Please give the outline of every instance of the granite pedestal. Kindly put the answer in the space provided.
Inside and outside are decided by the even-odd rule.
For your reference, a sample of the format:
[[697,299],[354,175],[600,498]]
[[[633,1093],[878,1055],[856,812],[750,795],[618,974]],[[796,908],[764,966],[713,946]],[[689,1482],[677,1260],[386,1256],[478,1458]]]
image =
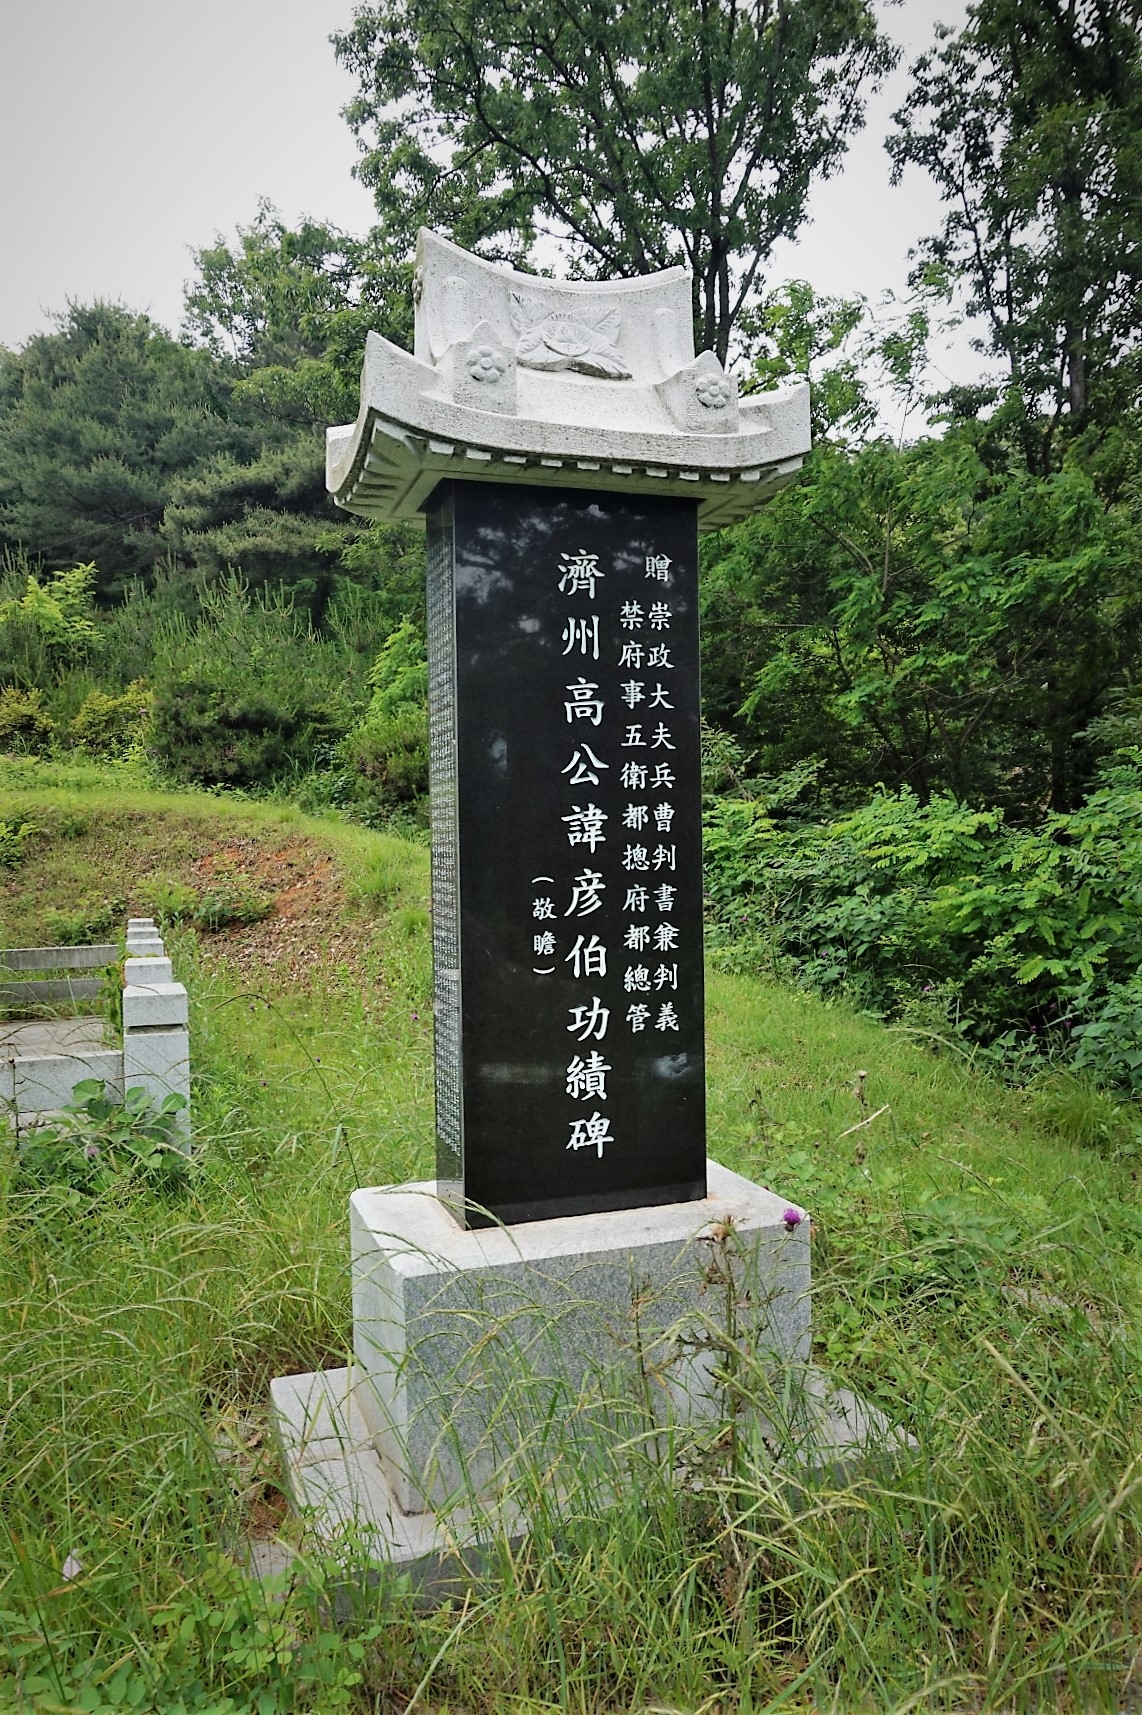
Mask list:
[[702,1200],[482,1229],[462,1229],[429,1184],[399,1190],[360,1190],[351,1199],[355,1359],[366,1382],[358,1400],[400,1507],[408,1513],[446,1504],[460,1493],[481,1497],[534,1445],[536,1425],[574,1418],[579,1425],[602,1408],[608,1422],[627,1412],[682,1423],[719,1414],[723,1398],[713,1378],[718,1340],[728,1323],[780,1360],[808,1357],[809,1315],[808,1221],[790,1232],[781,1219],[786,1205],[771,1193],[711,1162],[708,1196]]
[[472,1538],[498,1520],[519,1477],[574,1445],[586,1463],[600,1453],[605,1464],[621,1443],[718,1420],[728,1409],[720,1370],[728,1344],[780,1369],[808,1363],[810,1323],[809,1221],[790,1229],[782,1219],[786,1204],[768,1191],[710,1161],[705,1200],[491,1228],[463,1229],[429,1184],[356,1192],[351,1200],[355,1366],[340,1377],[285,1377],[273,1384],[274,1412],[294,1499],[316,1509],[319,1531],[333,1535],[352,1517],[379,1537],[387,1558],[420,1558],[458,1515]]

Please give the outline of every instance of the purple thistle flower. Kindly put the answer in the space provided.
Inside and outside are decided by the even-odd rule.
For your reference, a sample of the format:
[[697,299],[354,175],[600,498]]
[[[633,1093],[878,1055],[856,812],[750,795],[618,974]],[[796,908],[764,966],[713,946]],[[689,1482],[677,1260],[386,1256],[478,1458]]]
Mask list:
[[805,1218],[804,1212],[793,1206],[785,1208],[782,1219],[788,1231],[793,1232]]
[[97,1144],[89,1142],[85,1147],[84,1152],[86,1158],[90,1160],[96,1159],[100,1156],[101,1152],[100,1148]]

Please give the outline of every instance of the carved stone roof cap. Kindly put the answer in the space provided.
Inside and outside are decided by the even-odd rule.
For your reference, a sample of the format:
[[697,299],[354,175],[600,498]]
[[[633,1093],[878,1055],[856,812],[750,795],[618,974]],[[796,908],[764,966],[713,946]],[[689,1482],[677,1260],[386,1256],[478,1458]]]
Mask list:
[[411,355],[373,333],[368,336],[357,422],[328,432],[327,484],[339,506],[378,519],[415,519],[435,485],[448,477],[689,495],[699,500],[700,526],[711,529],[748,513],[798,469],[809,446],[809,388],[802,386],[739,399],[736,382],[710,351],[694,356],[690,279],[682,267],[630,280],[595,283],[557,282],[492,264],[423,229],[417,250],[415,344]]

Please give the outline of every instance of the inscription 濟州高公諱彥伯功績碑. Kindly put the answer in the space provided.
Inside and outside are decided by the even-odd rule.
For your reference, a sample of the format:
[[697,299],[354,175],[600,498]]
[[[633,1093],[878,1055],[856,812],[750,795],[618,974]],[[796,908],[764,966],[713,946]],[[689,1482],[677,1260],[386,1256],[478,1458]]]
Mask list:
[[495,1210],[600,1207],[702,1194],[704,1160],[696,548],[693,508],[688,502],[457,487],[449,500],[456,579],[457,804],[460,848],[463,1155],[466,1195]]

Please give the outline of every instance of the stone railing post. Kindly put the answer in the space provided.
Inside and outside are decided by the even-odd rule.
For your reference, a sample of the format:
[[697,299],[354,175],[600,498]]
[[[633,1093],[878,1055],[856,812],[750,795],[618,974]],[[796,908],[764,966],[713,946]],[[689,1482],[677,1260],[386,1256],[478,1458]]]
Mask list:
[[128,924],[123,997],[123,1090],[142,1087],[157,1105],[172,1093],[182,1095],[189,1105],[178,1116],[185,1147],[189,1148],[190,1130],[189,1104],[190,1075],[187,989],[173,980],[172,966],[153,920],[131,919]]

